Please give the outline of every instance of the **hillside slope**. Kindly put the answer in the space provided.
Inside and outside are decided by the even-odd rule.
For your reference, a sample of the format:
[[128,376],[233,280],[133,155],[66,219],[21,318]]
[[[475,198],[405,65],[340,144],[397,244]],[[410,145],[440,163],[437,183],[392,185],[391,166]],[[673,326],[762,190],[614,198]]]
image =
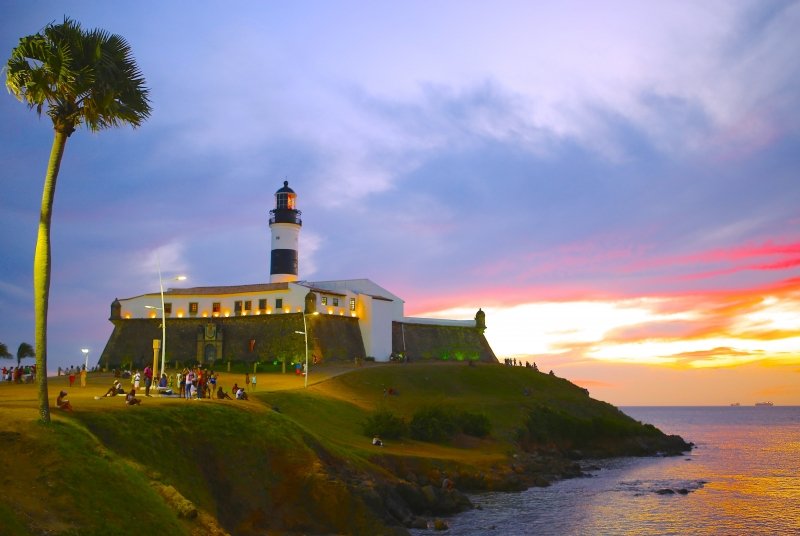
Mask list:
[[[10,467],[3,476],[0,517],[7,525],[2,534],[135,534],[153,527],[170,534],[404,534],[408,526],[423,526],[428,519],[470,507],[460,490],[517,489],[580,473],[572,458],[584,453],[612,455],[688,449],[688,445],[628,418],[612,406],[591,399],[585,391],[564,380],[528,369],[482,364],[429,363],[405,365],[378,365],[355,370],[311,385],[308,389],[256,392],[249,401],[147,399],[141,407],[127,408],[116,399],[86,400],[71,414],[58,414],[50,428],[35,424],[35,394],[29,386],[0,386],[1,437]],[[377,412],[389,413],[408,423],[428,407],[481,415],[492,425],[489,435],[479,438],[459,432],[435,443],[414,439],[408,433],[375,448],[364,434],[364,423]],[[442,489],[447,480],[457,489]],[[262,374],[259,385],[271,384]]]

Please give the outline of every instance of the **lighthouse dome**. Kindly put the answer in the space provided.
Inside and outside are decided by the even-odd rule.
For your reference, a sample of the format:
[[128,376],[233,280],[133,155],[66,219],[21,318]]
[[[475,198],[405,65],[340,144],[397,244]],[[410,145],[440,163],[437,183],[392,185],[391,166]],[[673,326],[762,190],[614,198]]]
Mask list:
[[277,190],[275,194],[288,193],[295,194],[295,193],[292,189],[288,187],[288,181],[284,181],[283,186],[283,187]]

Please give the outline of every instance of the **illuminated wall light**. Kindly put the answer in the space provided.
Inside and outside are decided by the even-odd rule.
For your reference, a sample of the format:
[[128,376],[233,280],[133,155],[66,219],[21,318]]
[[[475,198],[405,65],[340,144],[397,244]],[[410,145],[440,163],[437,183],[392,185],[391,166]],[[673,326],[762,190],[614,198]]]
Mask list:
[[149,318],[155,318],[156,316],[156,315],[155,311],[151,311],[149,314]]
[[220,315],[220,313],[218,312],[214,312],[213,315],[213,317],[219,317]]
[[224,314],[224,315],[226,318],[230,316],[230,312],[228,311],[227,310]]
[[290,312],[290,308],[291,307],[287,306],[283,308],[285,313],[289,313]]
[[183,318],[184,314],[183,311],[179,311],[177,314],[178,319],[179,318]]
[[126,312],[124,316],[125,319],[130,319],[131,317],[131,313],[127,312]]
[[242,311],[241,315],[243,316],[247,316],[248,314],[248,312],[246,311]]
[[296,309],[297,312],[302,312],[302,308],[298,306]]
[[333,309],[332,307],[328,307],[327,309],[327,313],[329,314],[333,314]]
[[356,317],[356,312],[354,311],[350,313],[351,317]]
[[257,315],[261,315],[261,310],[259,310],[261,309],[257,310],[255,314]]
[[344,312],[341,308],[339,311],[339,315],[342,316],[344,315]]
[[208,312],[207,311],[203,311],[202,313],[202,317],[205,318],[209,317],[208,316]]
[[271,308],[267,308],[266,313],[267,314],[272,314],[272,310]]

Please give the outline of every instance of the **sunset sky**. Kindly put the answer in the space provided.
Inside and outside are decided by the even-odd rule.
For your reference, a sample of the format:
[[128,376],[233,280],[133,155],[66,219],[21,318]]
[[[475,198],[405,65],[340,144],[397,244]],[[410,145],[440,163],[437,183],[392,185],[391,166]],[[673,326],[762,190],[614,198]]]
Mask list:
[[[68,15],[88,28],[99,27],[127,38],[151,89],[153,116],[139,129],[124,128],[93,134],[82,128],[69,139],[60,173],[53,218],[53,271],[49,324],[49,368],[82,363],[84,346],[95,363],[111,332],[110,301],[158,290],[157,253],[166,276],[187,274],[186,286],[250,284],[269,281],[269,211],[283,179],[296,191],[303,216],[299,277],[310,280],[368,278],[406,299],[406,315],[470,319],[481,306],[487,314],[487,337],[499,358],[527,359],[589,389],[593,397],[621,405],[751,404],[762,400],[800,405],[800,18],[800,3],[784,1],[624,2],[340,2],[73,2],[0,0],[0,48],[4,64],[18,39]],[[43,178],[52,139],[52,124],[6,93],[0,97],[0,307],[0,340],[14,352],[21,341],[33,343],[32,262]]]

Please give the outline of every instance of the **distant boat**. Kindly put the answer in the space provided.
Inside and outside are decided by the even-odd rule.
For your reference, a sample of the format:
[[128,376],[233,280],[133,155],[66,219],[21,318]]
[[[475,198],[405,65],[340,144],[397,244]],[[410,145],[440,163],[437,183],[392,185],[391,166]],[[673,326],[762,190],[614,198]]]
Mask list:
[[741,405],[740,403],[736,402],[735,403],[731,403],[730,406],[735,407],[737,407]]
[[755,406],[759,406],[770,407],[774,406],[773,402],[766,401],[768,402],[759,402],[755,403]]

